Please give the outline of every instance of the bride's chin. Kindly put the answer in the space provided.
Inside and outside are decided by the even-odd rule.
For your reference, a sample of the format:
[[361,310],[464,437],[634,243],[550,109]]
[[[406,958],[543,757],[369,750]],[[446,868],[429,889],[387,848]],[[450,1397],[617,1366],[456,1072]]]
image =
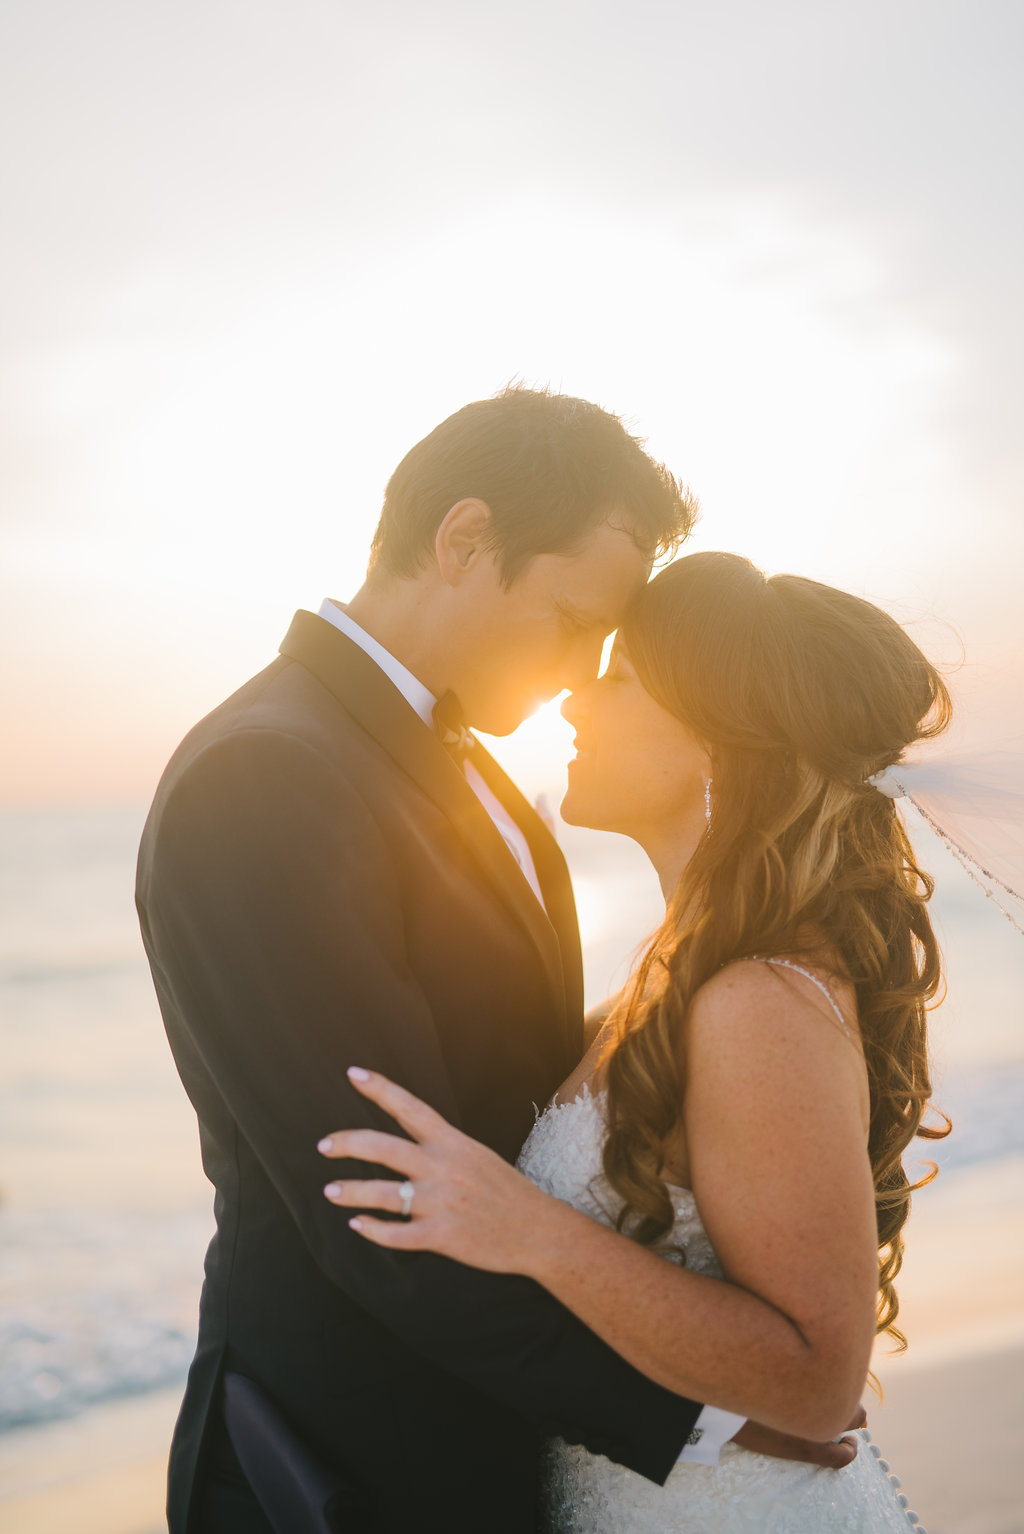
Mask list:
[[594,813],[593,807],[589,809],[583,796],[573,790],[571,784],[560,806],[560,817],[566,824],[591,829],[605,829],[604,818]]
[[586,824],[585,820],[580,816],[580,810],[576,802],[578,796],[574,795],[571,785],[561,802],[559,810],[560,818],[567,824],[581,826]]

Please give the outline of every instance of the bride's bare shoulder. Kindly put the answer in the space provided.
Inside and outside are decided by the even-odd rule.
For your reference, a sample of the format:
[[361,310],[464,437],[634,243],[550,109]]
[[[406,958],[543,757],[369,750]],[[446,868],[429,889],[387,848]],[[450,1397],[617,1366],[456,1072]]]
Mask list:
[[741,1043],[746,1039],[762,1041],[772,1036],[782,1046],[786,1040],[802,1041],[807,1028],[818,1029],[822,1019],[833,1025],[827,1032],[852,1040],[857,1040],[855,991],[849,979],[802,954],[780,954],[739,959],[723,967],[702,986],[694,998],[688,1020],[688,1032],[701,1034],[710,1029],[723,1039],[726,1033]]
[[[853,1132],[866,1134],[870,1119],[870,1090],[859,1030],[853,1015],[853,986],[841,977],[829,976],[828,996],[821,989],[822,974],[796,958],[800,970],[751,958],[726,966],[701,987],[687,1015],[682,1046],[688,1084],[688,1120],[700,1105],[717,1104],[730,1124],[738,1114],[788,1114],[803,1121],[810,1103],[827,1104],[829,1112],[844,1110]],[[834,1010],[833,1002],[840,987],[845,987],[846,1011]]]

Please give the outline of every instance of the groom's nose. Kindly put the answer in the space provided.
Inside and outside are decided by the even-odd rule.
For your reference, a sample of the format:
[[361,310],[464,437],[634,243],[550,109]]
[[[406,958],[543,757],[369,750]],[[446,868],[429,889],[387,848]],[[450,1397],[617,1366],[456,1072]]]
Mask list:
[[574,728],[583,722],[586,711],[585,697],[586,687],[584,686],[571,692],[562,702],[560,709],[563,718]]

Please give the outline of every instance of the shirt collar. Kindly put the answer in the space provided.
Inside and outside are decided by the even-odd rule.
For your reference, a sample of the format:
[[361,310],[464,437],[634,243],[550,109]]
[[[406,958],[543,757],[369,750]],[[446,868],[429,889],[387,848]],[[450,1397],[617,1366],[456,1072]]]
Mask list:
[[429,729],[434,727],[433,712],[437,699],[405,666],[350,617],[342,604],[332,599],[325,599],[319,610],[319,614],[358,645],[382,670]]

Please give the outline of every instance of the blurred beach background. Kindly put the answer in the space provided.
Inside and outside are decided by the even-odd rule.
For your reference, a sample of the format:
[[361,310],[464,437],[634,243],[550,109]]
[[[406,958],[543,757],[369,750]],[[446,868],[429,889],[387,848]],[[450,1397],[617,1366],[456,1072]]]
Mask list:
[[[272,658],[294,609],[356,590],[387,475],[409,446],[455,408],[516,378],[582,395],[617,411],[698,494],[704,511],[691,548],[725,548],[866,594],[890,609],[946,668],[961,705],[956,742],[975,749],[1022,732],[1022,223],[1020,187],[1022,11],[1008,0],[857,5],[521,0],[518,6],[258,0],[40,0],[0,9],[3,238],[0,252],[0,675],[4,720],[0,770],[0,1528],[7,1534],[157,1534],[167,1442],[192,1349],[202,1254],[213,1222],[192,1116],[166,1050],[131,907],[134,855],[147,803],[166,757],[191,723]],[[931,1534],[1023,1534],[1024,1514],[1024,943],[936,842],[922,837],[949,969],[949,997],[934,1016],[936,1099],[956,1132],[933,1151],[941,1176],[915,1200],[901,1292],[910,1353],[876,1365],[886,1391],[871,1426]],[[618,981],[659,911],[656,882],[628,842],[563,829],[576,884],[591,1002]],[[495,749],[526,789],[557,803],[571,734],[551,704]]]

